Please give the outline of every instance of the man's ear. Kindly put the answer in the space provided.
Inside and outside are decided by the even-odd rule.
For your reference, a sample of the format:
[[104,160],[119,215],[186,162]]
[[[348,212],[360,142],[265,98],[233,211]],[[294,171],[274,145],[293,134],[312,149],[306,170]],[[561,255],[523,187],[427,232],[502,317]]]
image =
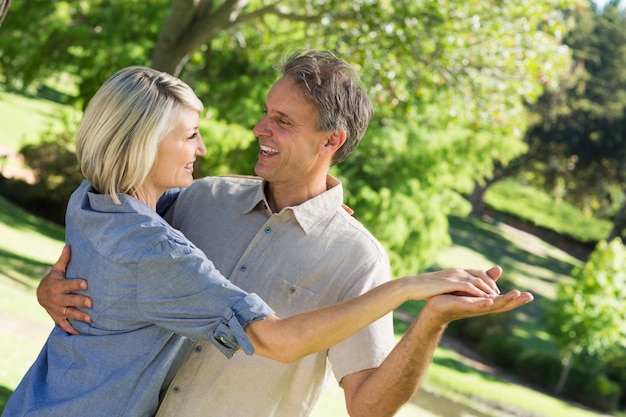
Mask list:
[[337,131],[331,132],[327,138],[326,142],[324,146],[326,148],[334,153],[345,143],[346,139],[346,131],[343,129],[338,129]]

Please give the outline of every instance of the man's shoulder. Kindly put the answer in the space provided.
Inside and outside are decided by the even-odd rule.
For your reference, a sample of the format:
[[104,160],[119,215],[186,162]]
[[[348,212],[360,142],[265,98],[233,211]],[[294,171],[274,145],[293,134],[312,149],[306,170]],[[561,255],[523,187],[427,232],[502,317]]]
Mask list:
[[186,199],[194,199],[210,197],[218,197],[232,195],[239,195],[246,192],[256,192],[262,184],[262,178],[251,176],[212,176],[195,180],[193,184],[182,192],[182,197]]
[[240,175],[229,175],[225,176],[211,176],[202,178],[195,181],[186,191],[190,191],[198,189],[203,189],[234,190],[238,190],[250,188],[256,188],[260,186],[262,182],[261,177]]
[[358,247],[360,251],[369,253],[370,257],[377,255],[385,259],[388,257],[385,249],[375,236],[357,219],[358,213],[354,213],[342,207],[337,209],[333,216],[331,221],[336,223],[334,229],[341,232],[332,234],[332,238],[337,241],[350,242],[350,246],[355,248]]

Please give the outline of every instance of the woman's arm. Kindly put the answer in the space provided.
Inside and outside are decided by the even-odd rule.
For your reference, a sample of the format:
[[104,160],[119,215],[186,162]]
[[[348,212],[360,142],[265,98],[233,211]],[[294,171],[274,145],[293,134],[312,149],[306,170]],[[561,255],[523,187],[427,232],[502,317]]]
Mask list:
[[255,348],[255,354],[286,363],[297,360],[305,356],[328,348],[344,340],[408,300],[426,299],[439,294],[455,293],[484,298],[495,298],[499,293],[494,280],[482,271],[458,269],[452,269],[425,274],[405,277],[383,284],[360,296],[331,306],[299,314],[283,319],[273,316],[246,326],[246,332]]

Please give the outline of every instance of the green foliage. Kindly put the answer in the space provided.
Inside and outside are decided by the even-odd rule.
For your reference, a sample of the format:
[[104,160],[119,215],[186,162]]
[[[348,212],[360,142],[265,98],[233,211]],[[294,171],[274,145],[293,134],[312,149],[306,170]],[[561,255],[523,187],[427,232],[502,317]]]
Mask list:
[[538,226],[554,231],[559,234],[571,237],[581,242],[597,242],[606,237],[611,228],[611,221],[596,217],[586,216],[579,208],[565,201],[555,201],[554,197],[542,189],[513,179],[506,179],[496,183],[490,187],[485,196],[485,202],[499,212],[512,215]]
[[626,249],[619,239],[615,239],[609,243],[600,242],[583,267],[576,267],[571,274],[575,280],[574,284],[560,282],[555,302],[548,308],[550,312],[547,316],[550,331],[553,335],[558,346],[564,354],[571,352],[576,354],[586,351],[593,355],[602,355],[614,346],[626,346]]
[[572,50],[573,66],[561,75],[560,81],[563,88],[557,91],[548,91],[532,109],[535,120],[526,133],[526,141],[529,146],[529,153],[522,158],[526,161],[522,169],[529,174],[525,176],[552,193],[557,197],[576,204],[590,213],[614,212],[621,203],[626,185],[626,138],[623,127],[625,117],[626,95],[626,11],[617,4],[610,2],[601,10],[591,7],[571,13],[577,24],[576,29],[569,32],[563,39]]
[[449,244],[447,214],[464,203],[460,196],[452,191],[457,177],[463,172],[467,172],[472,168],[462,164],[456,153],[457,145],[462,147],[466,137],[465,132],[429,132],[412,125],[370,129],[366,137],[352,156],[339,165],[340,175],[345,178],[347,204],[355,210],[355,215],[386,247],[390,253],[391,262],[396,274],[414,273],[431,265],[434,257],[441,248]]
[[600,242],[583,267],[576,267],[572,273],[575,280],[573,284],[562,282],[558,285],[556,301],[546,306],[547,330],[551,333],[564,360],[564,370],[556,390],[558,391],[565,385],[570,367],[577,356],[587,354],[602,363],[616,347],[626,348],[626,248],[618,238],[608,243],[604,241]]
[[616,410],[619,399],[622,394],[622,389],[617,383],[610,380],[604,375],[600,375],[586,382],[581,400],[585,403],[599,410],[611,412]]
[[83,105],[93,95],[102,82],[118,69],[131,65],[149,65],[149,54],[155,44],[159,29],[167,11],[168,0],[102,0],[90,1],[30,0],[15,2],[2,27],[0,42],[0,80],[16,89],[36,89],[42,80],[70,73],[79,87],[79,100]]
[[[377,108],[371,130],[357,152],[337,169],[347,186],[347,201],[356,211],[356,215],[388,248],[396,273],[415,272],[430,265],[438,250],[449,243],[446,215],[452,210],[464,210],[459,192],[467,192],[475,180],[491,172],[493,161],[508,161],[526,150],[522,138],[526,125],[525,102],[534,102],[546,88],[556,87],[559,73],[569,65],[569,51],[560,42],[569,27],[562,11],[575,7],[578,0],[529,0],[489,3],[481,0],[459,1],[376,1],[298,0],[269,3],[259,0],[246,2],[163,0],[131,0],[63,1],[36,0],[14,4],[0,39],[0,77],[16,89],[34,86],[36,81],[71,74],[78,85],[78,100],[82,105],[112,72],[126,65],[147,64],[181,75],[213,111],[215,137],[223,140],[209,144],[210,155],[198,173],[251,172],[255,147],[238,128],[227,135],[222,127],[237,125],[249,130],[259,118],[265,93],[278,74],[271,68],[286,51],[302,47],[331,49],[357,67]],[[238,143],[246,148],[238,151],[225,142]]]
[[555,385],[558,379],[562,366],[560,358],[553,354],[545,352],[532,350],[527,350],[520,355],[516,364],[516,373],[525,380],[531,383],[543,386],[551,387]]
[[477,348],[479,354],[487,360],[499,366],[502,366],[508,369],[513,369],[515,366],[523,350],[523,346],[516,339],[512,338],[510,334],[490,332],[490,333],[484,336]]
[[28,166],[34,170],[38,181],[34,188],[40,188],[42,197],[47,196],[50,202],[64,204],[83,178],[78,169],[75,148],[75,135],[77,123],[68,113],[65,118],[61,129],[50,128],[42,133],[38,143],[32,143],[22,146],[20,152],[24,157]]
[[236,173],[254,175],[253,169],[256,161],[258,150],[255,139],[251,131],[235,124],[229,124],[211,119],[202,119],[200,127],[201,134],[207,149],[207,155],[197,159],[202,160],[194,174],[197,178],[210,175],[224,175]]

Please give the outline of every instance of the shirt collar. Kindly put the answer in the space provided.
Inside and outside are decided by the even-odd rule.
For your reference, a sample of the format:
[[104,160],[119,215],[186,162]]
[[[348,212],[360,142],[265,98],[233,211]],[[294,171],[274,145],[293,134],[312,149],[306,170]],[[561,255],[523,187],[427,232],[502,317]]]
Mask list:
[[[281,212],[288,211],[292,212],[296,220],[305,233],[309,233],[316,225],[339,209],[344,210],[342,207],[343,197],[342,182],[330,175],[327,175],[326,182],[327,190],[319,195],[310,199],[299,205],[284,208]],[[249,213],[258,207],[267,211],[271,215],[265,192],[266,181],[261,181],[256,192],[250,195],[244,205],[244,213]]]

